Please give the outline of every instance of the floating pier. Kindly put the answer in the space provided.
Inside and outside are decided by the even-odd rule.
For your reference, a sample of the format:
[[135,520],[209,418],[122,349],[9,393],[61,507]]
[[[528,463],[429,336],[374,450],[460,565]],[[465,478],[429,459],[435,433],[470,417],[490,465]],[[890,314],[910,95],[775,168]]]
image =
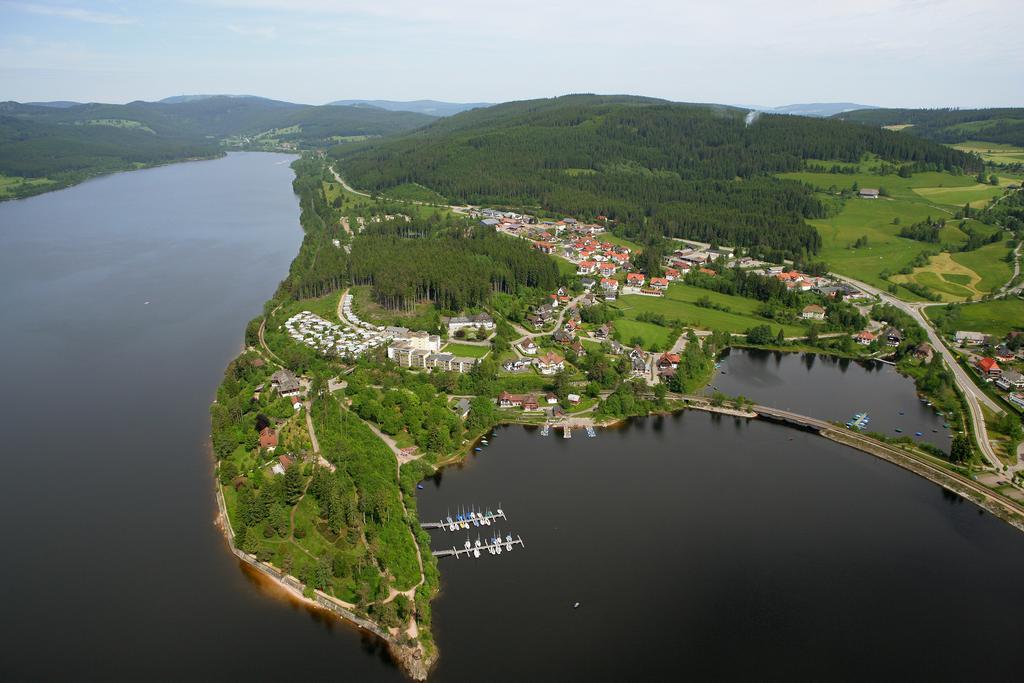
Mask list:
[[[453,531],[453,532],[475,527],[488,521],[492,522],[499,519],[507,519],[503,510],[499,508],[497,512],[489,513],[481,513],[472,519],[464,517],[460,520],[453,518],[451,524],[445,520],[433,522],[425,522],[421,523],[421,528],[426,529],[439,529]],[[466,523],[468,527],[461,526]]]
[[567,439],[571,438],[572,434],[571,432],[571,428],[567,423],[564,427],[563,436],[563,438]]
[[504,551],[509,553],[515,546],[526,547],[521,538],[517,535],[515,539],[510,541],[502,540],[498,543],[492,544],[488,538],[488,543],[475,546],[459,548],[453,547],[449,549],[433,550],[432,553],[435,557],[443,557],[454,556],[457,558],[464,557],[475,557],[474,551],[490,553],[492,549],[498,552]]

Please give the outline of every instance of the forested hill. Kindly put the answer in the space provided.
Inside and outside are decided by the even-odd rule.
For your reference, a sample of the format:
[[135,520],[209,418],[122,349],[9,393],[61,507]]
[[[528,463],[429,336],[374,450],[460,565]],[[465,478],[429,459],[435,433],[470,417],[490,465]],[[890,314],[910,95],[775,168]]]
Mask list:
[[989,108],[985,109],[867,109],[838,114],[836,118],[873,126],[889,126],[908,125],[903,131],[922,138],[949,144],[975,140],[1024,146],[1024,108]]
[[412,132],[380,141],[330,150],[352,184],[379,192],[406,183],[419,183],[456,202],[535,207],[585,218],[603,215],[624,222],[634,230],[783,250],[792,254],[816,251],[820,237],[803,219],[822,216],[826,210],[803,185],[774,178],[769,174],[800,169],[806,159],[858,160],[866,152],[917,167],[974,170],[977,159],[928,141],[875,128],[828,119],[763,115],[747,125],[747,110],[721,106],[680,104],[642,97],[575,95],[558,98],[509,103],[458,114]]
[[168,102],[132,102],[124,105],[95,103],[59,107],[0,102],[0,175],[48,180],[44,183],[22,183],[11,193],[14,197],[69,184],[91,175],[184,159],[218,155],[222,150],[221,142],[228,137],[243,145],[246,139],[260,134],[271,135],[275,143],[289,143],[295,148],[329,146],[341,138],[375,137],[406,131],[432,122],[434,117],[411,112],[396,112],[364,107],[303,105],[254,97],[216,96]]

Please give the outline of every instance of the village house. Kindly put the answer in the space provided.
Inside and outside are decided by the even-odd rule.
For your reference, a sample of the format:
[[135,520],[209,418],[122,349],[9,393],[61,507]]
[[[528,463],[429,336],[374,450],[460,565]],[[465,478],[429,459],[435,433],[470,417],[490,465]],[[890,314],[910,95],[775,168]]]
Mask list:
[[468,416],[471,407],[470,400],[466,398],[460,398],[453,407],[453,410],[460,419],[465,420]]
[[879,198],[880,194],[880,190],[873,188],[861,188],[858,193],[859,198],[875,199]]
[[804,307],[801,313],[801,318],[808,320],[814,320],[821,321],[825,319],[826,310],[822,306],[815,304],[811,304]]
[[885,329],[884,334],[887,346],[896,347],[902,343],[903,339],[903,333],[895,327],[890,326]]
[[536,360],[536,365],[541,375],[553,375],[564,370],[564,358],[553,352],[548,352]]
[[632,286],[637,287],[641,287],[646,283],[646,278],[644,274],[640,273],[627,273],[626,278],[626,284]]
[[537,353],[538,348],[535,342],[531,338],[526,340],[518,345],[519,349],[525,354],[529,355],[533,355]]
[[515,373],[522,372],[530,368],[533,363],[534,362],[530,359],[517,358],[519,359],[511,359],[504,362],[502,366],[505,371]]
[[989,357],[983,357],[977,361],[976,365],[983,375],[990,377],[997,377],[1001,375],[1002,371],[995,358]]
[[676,370],[680,362],[680,357],[678,354],[670,352],[665,352],[659,359],[657,365],[660,370],[669,369]]
[[590,260],[583,261],[580,261],[577,265],[577,275],[588,275],[594,273],[596,270],[598,265],[596,261]]
[[539,407],[536,396],[528,394],[512,394],[503,390],[499,396],[498,403],[499,407],[504,408],[521,408],[527,411],[537,411]]
[[922,342],[915,348],[914,353],[915,358],[922,360],[926,362],[930,362],[933,355],[933,350],[930,344],[926,342]]
[[650,286],[655,289],[662,290],[667,290],[669,285],[669,281],[667,278],[659,277],[652,277],[650,280]]
[[1017,390],[1024,390],[1024,375],[1014,370],[1005,370],[995,382],[998,387],[1006,391]]
[[551,405],[556,404],[559,402],[558,396],[552,392],[548,392],[546,395],[546,400],[547,404]]
[[555,245],[549,242],[542,241],[538,241],[534,243],[535,248],[536,248],[545,254],[549,254],[553,253],[555,249]]
[[681,276],[681,272],[674,268],[664,268],[665,275],[665,279],[670,282],[678,280]]
[[288,397],[297,396],[301,391],[301,386],[298,379],[288,370],[282,369],[273,373],[271,377],[271,386],[275,388],[281,396]]
[[954,338],[957,343],[966,346],[978,346],[986,343],[988,338],[985,334],[979,332],[959,330],[955,332]]
[[572,342],[574,335],[570,332],[564,329],[558,329],[551,335],[554,342],[562,345],[566,345]]
[[876,335],[866,329],[854,335],[854,338],[857,343],[865,346],[869,345],[875,341]]
[[607,338],[611,332],[610,326],[606,322],[593,331],[593,335],[596,339],[600,339],[602,340]]
[[259,433],[259,447],[269,450],[273,450],[278,444],[278,437],[274,429],[268,426],[262,429]]
[[465,316],[449,317],[442,319],[447,327],[449,335],[453,335],[456,332],[463,329],[478,329],[482,328],[489,331],[494,329],[495,325],[493,318],[489,315],[485,313],[480,313],[475,315]]
[[286,455],[282,455],[275,461],[271,469],[272,473],[276,475],[284,475],[286,471],[293,463],[293,459]]
[[647,296],[652,296],[659,297],[664,296],[664,290],[654,288],[644,287],[639,290],[639,294]]
[[1011,362],[1015,357],[1016,353],[1004,344],[1000,344],[995,351],[995,357],[999,360],[1005,362]]

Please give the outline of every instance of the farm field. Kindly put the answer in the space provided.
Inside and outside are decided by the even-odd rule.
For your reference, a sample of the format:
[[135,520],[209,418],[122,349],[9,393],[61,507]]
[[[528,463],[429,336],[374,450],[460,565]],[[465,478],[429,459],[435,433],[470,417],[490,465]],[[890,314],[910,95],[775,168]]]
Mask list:
[[[1002,285],[1010,276],[1010,268],[999,260],[1005,255],[1005,245],[993,244],[972,252],[939,255],[909,275],[897,274],[921,253],[936,251],[943,245],[959,247],[968,237],[952,220],[955,212],[968,202],[977,209],[1002,192],[1003,188],[978,183],[974,176],[958,176],[941,172],[916,173],[910,178],[864,172],[851,175],[809,172],[779,174],[783,178],[800,180],[823,192],[852,186],[882,188],[890,195],[876,200],[849,198],[837,216],[808,221],[822,235],[822,249],[819,255],[833,270],[881,288],[897,285],[896,296],[911,301],[922,299],[900,284],[914,283],[928,287],[945,300],[956,301],[985,294]],[[941,244],[933,245],[897,236],[901,227],[928,219],[946,218],[949,222],[940,234]],[[994,228],[970,219],[967,226],[988,235]],[[861,237],[867,237],[867,245],[854,250],[853,245]]]
[[[741,334],[748,328],[761,324],[770,324],[775,331],[781,326],[786,337],[797,336],[805,334],[805,328],[797,325],[782,325],[756,315],[759,302],[749,298],[718,293],[680,283],[673,283],[664,297],[653,297],[638,295],[628,295],[620,297],[615,306],[624,312],[625,317],[633,321],[641,313],[663,314],[668,321],[681,320],[685,326],[701,329],[724,331]],[[698,306],[695,302],[706,296],[713,304],[730,308],[729,312]],[[624,319],[617,319],[614,324],[619,331]],[[624,333],[623,338],[629,339]]]
[[956,149],[977,154],[986,162],[991,163],[1010,164],[1024,162],[1024,148],[1008,144],[980,141],[964,141],[950,146]]
[[977,273],[982,278],[977,288],[984,292],[989,292],[1002,286],[1009,280],[1013,272],[1012,266],[1004,260],[1009,252],[1007,241],[1003,241],[986,245],[976,250],[952,254],[952,260]]
[[[1010,297],[988,301],[963,305],[956,308],[958,314],[955,319],[955,329],[980,332],[1000,338],[1004,337],[1013,330],[1024,330],[1024,300],[1016,297]],[[937,307],[928,307],[923,310],[934,320],[937,316],[930,313],[943,310]]]

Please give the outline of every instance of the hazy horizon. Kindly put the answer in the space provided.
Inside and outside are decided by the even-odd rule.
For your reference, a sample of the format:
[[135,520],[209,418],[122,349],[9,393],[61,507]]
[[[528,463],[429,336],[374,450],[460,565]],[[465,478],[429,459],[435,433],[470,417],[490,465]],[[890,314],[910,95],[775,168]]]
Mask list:
[[966,5],[950,0],[871,0],[835,6],[809,0],[771,4],[742,0],[719,4],[658,0],[637,5],[577,0],[555,3],[524,0],[514,6],[485,7],[467,0],[442,0],[429,6],[412,0],[392,0],[385,8],[367,0],[184,0],[143,7],[117,0],[0,1],[0,99],[26,102],[62,100],[119,103],[201,93],[238,93],[319,105],[339,99],[436,100],[455,102],[500,102],[583,92],[638,94],[677,101],[778,106],[796,103],[847,102],[886,107],[984,107],[1024,105],[1024,80],[1018,76],[1024,49],[1014,27],[1024,23],[1024,7],[983,0]]

